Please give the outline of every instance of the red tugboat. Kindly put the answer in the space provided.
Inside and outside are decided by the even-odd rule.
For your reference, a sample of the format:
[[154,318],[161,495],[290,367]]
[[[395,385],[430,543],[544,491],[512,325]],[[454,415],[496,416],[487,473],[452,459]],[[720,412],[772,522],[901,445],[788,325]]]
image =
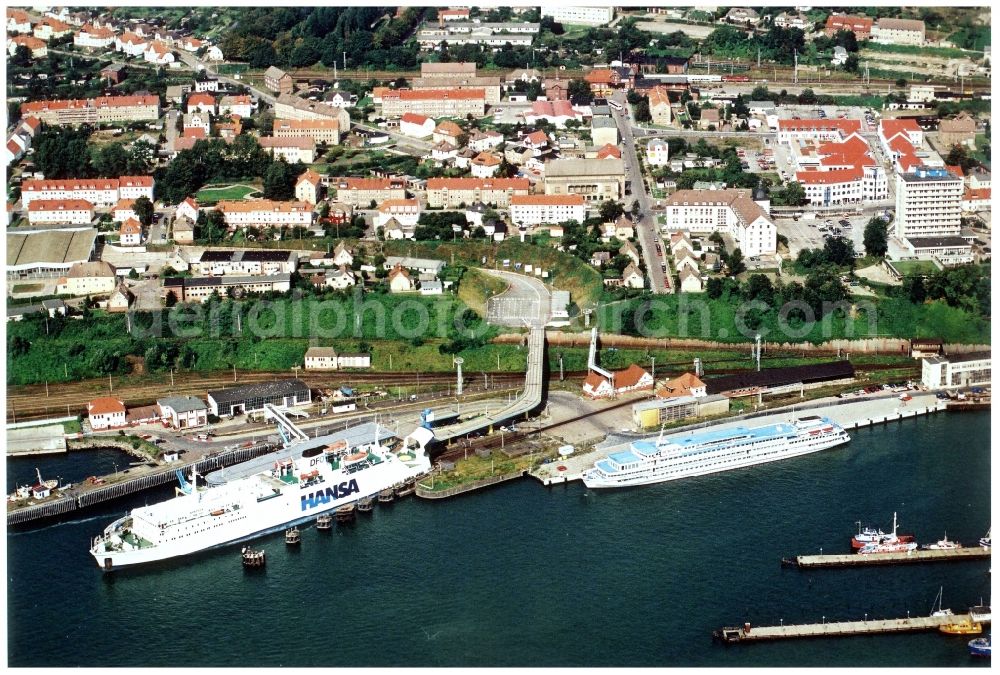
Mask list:
[[894,512],[892,532],[887,534],[882,531],[867,527],[862,530],[860,521],[857,521],[859,531],[851,540],[852,548],[858,550],[870,544],[883,544],[910,543],[915,540],[915,536],[911,534],[897,534],[897,514]]

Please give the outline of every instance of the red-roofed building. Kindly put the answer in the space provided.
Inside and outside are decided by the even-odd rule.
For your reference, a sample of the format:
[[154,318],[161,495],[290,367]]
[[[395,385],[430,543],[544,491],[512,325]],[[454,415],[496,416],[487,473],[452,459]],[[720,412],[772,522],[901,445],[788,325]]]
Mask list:
[[513,195],[527,195],[531,185],[527,178],[429,178],[426,185],[427,205],[433,208],[457,208],[463,203],[468,204],[481,203],[507,209]]
[[136,219],[132,218],[125,221],[121,226],[119,232],[121,246],[137,246],[141,245],[142,229],[141,223]]
[[838,141],[855,133],[861,133],[861,121],[845,119],[791,119],[791,120],[778,120],[778,127],[777,142],[784,143],[801,140],[814,141]]
[[867,39],[871,37],[873,22],[872,18],[847,15],[832,14],[828,17],[825,28],[825,32],[826,36],[831,37],[841,30],[847,30],[853,32],[858,40]]
[[801,141],[791,144],[791,156],[797,167],[795,178],[803,187],[810,204],[820,206],[843,204],[858,204],[864,201],[888,199],[888,183],[884,170],[875,160],[866,141],[856,132],[842,141],[830,141],[809,145]]
[[124,426],[126,422],[126,409],[122,401],[113,397],[99,397],[87,403],[88,413],[88,419],[92,429],[97,430],[119,427]]
[[578,194],[556,195],[515,195],[510,198],[510,212],[511,222],[519,226],[530,227],[546,224],[558,224],[570,220],[575,220],[581,224],[586,217],[586,201],[583,195]]
[[31,201],[28,207],[28,220],[30,224],[52,224],[56,223],[77,224],[88,224],[93,221],[95,213],[93,204],[83,199],[36,199]]
[[449,120],[447,120],[437,125],[433,132],[432,139],[434,143],[439,143],[443,141],[447,142],[456,148],[460,147],[459,138],[464,132],[461,127]]
[[8,8],[6,13],[7,19],[7,29],[8,33],[30,33],[32,30],[32,22],[29,15],[25,12],[21,10],[12,8]]
[[400,119],[399,129],[401,134],[420,139],[432,136],[435,130],[435,123],[433,119],[426,116],[407,112]]
[[442,9],[438,10],[438,18],[441,25],[448,21],[468,21],[470,17],[470,10],[467,8],[454,8],[450,9]]
[[46,41],[27,35],[19,35],[11,38],[8,47],[8,52],[12,57],[16,52],[17,48],[22,46],[26,48],[30,51],[32,58],[45,58],[47,55],[47,45]]
[[961,203],[963,212],[968,212],[989,211],[991,202],[991,188],[982,188],[978,189],[966,188]]
[[83,26],[80,30],[74,37],[74,45],[86,49],[105,49],[112,46],[115,41],[115,32],[107,28],[99,28],[88,24]]
[[653,377],[640,366],[632,364],[628,369],[612,372],[613,380],[611,381],[596,371],[590,371],[583,385],[583,395],[589,398],[609,398],[632,391],[652,390],[654,385]]
[[597,159],[615,158],[620,159],[622,158],[621,150],[615,145],[607,144],[598,149],[596,156]]
[[690,373],[685,373],[682,375],[666,382],[656,391],[656,396],[660,398],[669,398],[692,397],[699,398],[707,396],[707,388],[704,382],[694,375]]
[[544,120],[553,124],[558,128],[565,128],[566,122],[571,120],[582,121],[583,117],[572,105],[568,100],[559,100],[555,101],[533,101],[531,111],[523,113],[526,124],[533,124],[540,120]]
[[295,188],[295,194],[298,201],[305,202],[316,205],[321,198],[322,182],[321,176],[313,170],[309,169],[298,177]]
[[202,92],[200,93],[193,93],[188,96],[186,107],[187,113],[202,112],[212,114],[216,114],[216,102],[215,97],[210,93]]
[[34,26],[33,33],[34,37],[47,41],[53,38],[57,38],[69,35],[73,32],[70,25],[57,19],[50,17],[45,17],[39,23]]

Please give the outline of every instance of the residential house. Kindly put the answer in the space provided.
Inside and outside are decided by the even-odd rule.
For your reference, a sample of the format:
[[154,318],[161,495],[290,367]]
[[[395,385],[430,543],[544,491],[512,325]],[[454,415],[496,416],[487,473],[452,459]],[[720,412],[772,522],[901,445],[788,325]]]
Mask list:
[[311,169],[307,169],[304,173],[299,176],[296,182],[295,189],[295,199],[299,201],[315,205],[320,201],[321,197],[322,183],[322,179],[320,175]]
[[280,69],[274,66],[270,66],[265,72],[264,78],[265,86],[272,91],[281,94],[292,94],[294,90],[294,82],[292,76]]
[[623,270],[622,277],[622,285],[629,288],[643,289],[645,285],[645,281],[644,277],[635,263],[631,263]]
[[193,221],[197,221],[199,213],[199,207],[197,201],[192,197],[188,197],[178,205],[175,212],[175,217],[185,217]]
[[651,166],[663,166],[669,164],[669,145],[665,139],[654,138],[647,143],[646,148],[646,161]]
[[640,263],[640,255],[635,245],[630,241],[626,240],[621,247],[618,252],[621,255],[627,256],[631,260],[634,265],[638,266]]
[[119,312],[127,312],[131,306],[135,299],[134,295],[121,281],[117,286],[108,299],[106,307],[108,312],[116,313]]
[[15,54],[18,47],[24,47],[28,49],[33,59],[43,58],[47,57],[47,41],[27,35],[19,35],[12,38],[8,44],[8,53],[12,58]]
[[432,140],[435,144],[443,141],[449,143],[456,148],[462,147],[459,138],[464,132],[460,126],[449,120],[447,120],[437,125],[433,131]]
[[414,282],[408,271],[404,268],[397,264],[389,273],[387,277],[391,293],[409,292],[414,290]]
[[958,145],[964,146],[975,150],[976,120],[963,111],[957,117],[950,119],[942,119],[939,124],[938,132],[941,145],[947,148]]
[[335,270],[328,271],[325,276],[324,286],[331,288],[341,290],[352,287],[356,284],[355,274],[349,267],[341,265]]
[[399,130],[401,134],[420,139],[429,137],[434,133],[435,129],[434,119],[413,113],[405,113],[400,119]]
[[333,256],[332,260],[334,265],[341,266],[345,266],[349,267],[353,265],[354,258],[352,250],[341,240],[335,248],[333,252]]
[[471,172],[474,177],[481,178],[490,178],[496,174],[500,167],[501,162],[501,158],[491,153],[482,152],[471,160]]
[[266,137],[259,137],[258,142],[262,149],[276,158],[282,158],[290,164],[301,162],[305,164],[311,164],[315,161],[316,151],[316,142],[312,137],[304,136],[302,137],[288,137],[284,138]]
[[121,246],[138,246],[141,244],[142,232],[142,228],[141,224],[137,219],[129,218],[121,224],[119,231],[119,242]]
[[175,243],[180,244],[193,244],[194,240],[194,233],[195,221],[183,216],[176,216],[172,224],[172,238]]
[[97,261],[93,262],[76,263],[70,268],[65,277],[61,277],[57,280],[56,293],[60,295],[67,294],[77,296],[110,294],[116,287],[117,279],[114,268],[107,262]]
[[226,115],[224,114],[237,115],[243,118],[250,117],[253,113],[254,108],[250,95],[227,95],[222,97],[219,103],[219,114]]
[[210,93],[204,92],[202,93],[193,93],[188,96],[186,108],[187,113],[201,112],[216,115],[216,102],[215,97]]
[[653,125],[668,126],[672,123],[672,114],[668,91],[666,87],[660,86],[655,86],[648,94],[649,109]]
[[174,55],[168,46],[162,42],[156,41],[152,41],[146,49],[143,55],[145,61],[158,65],[165,65],[176,62]]
[[376,229],[383,227],[390,219],[394,219],[406,230],[412,231],[418,223],[421,211],[420,202],[416,199],[389,199],[379,204],[374,219],[374,225]]
[[113,397],[99,397],[87,403],[89,425],[94,431],[125,426],[126,420],[126,409],[122,401]]
[[756,26],[760,21],[760,15],[755,10],[748,8],[731,8],[723,18],[723,21],[733,24],[739,24],[749,26]]

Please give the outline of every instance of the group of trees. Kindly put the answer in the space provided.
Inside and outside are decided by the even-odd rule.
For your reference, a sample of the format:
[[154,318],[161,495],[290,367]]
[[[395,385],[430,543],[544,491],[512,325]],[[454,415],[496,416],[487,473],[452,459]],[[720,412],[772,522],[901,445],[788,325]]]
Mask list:
[[793,64],[795,51],[800,54],[804,51],[805,41],[803,30],[793,28],[788,29],[776,26],[771,27],[766,33],[749,35],[746,29],[730,25],[725,25],[717,28],[705,38],[701,46],[702,51],[717,57],[729,59],[737,58],[746,59],[756,59],[759,52],[762,59],[786,65]]
[[[785,283],[780,280],[773,282],[764,274],[752,274],[742,283],[732,278],[711,277],[706,285],[706,294],[709,299],[723,299],[733,303],[760,301],[767,308],[753,307],[744,310],[744,319],[748,328],[754,330],[766,323],[772,324],[787,303],[804,303],[812,310],[814,318],[821,318],[839,303],[849,300],[850,296],[848,290],[834,270],[823,267],[809,273],[804,284],[796,281]],[[800,307],[792,307],[787,313],[788,322],[793,325],[808,318]]]
[[294,196],[294,181],[306,168],[300,163],[289,165],[282,159],[275,160],[261,148],[256,138],[245,134],[236,137],[231,144],[219,138],[199,139],[191,149],[181,151],[170,164],[155,171],[155,198],[176,204],[195,193],[206,183],[232,181],[259,178],[264,178],[264,197],[285,200]]
[[904,278],[902,292],[911,302],[919,304],[929,300],[943,300],[949,305],[988,318],[991,314],[991,289],[988,269],[980,265],[968,264],[937,271],[925,277],[917,276]]
[[110,143],[101,147],[89,145],[89,140],[93,130],[86,124],[76,128],[66,127],[51,127],[44,124],[33,143],[35,149],[33,160],[37,168],[49,179],[104,177],[118,177],[122,175],[146,175],[152,168],[156,152],[155,146],[144,141],[138,141],[128,145],[121,143]]
[[369,66],[381,69],[411,69],[417,65],[418,45],[408,38],[424,18],[425,8],[407,7],[396,17],[396,7],[353,6],[341,7],[331,6],[314,8],[266,7],[247,8],[236,27],[222,39],[220,47],[228,58],[248,62],[253,68],[264,68],[273,65],[290,68],[308,67],[320,62],[329,67],[336,63],[343,67],[346,52],[346,67],[355,68]]
[[[455,233],[453,226],[458,226],[463,230],[469,229],[469,224],[465,212],[451,211],[424,211],[420,216],[413,235],[416,240],[445,240],[452,239],[458,236],[464,236]],[[484,228],[480,226],[472,229],[470,236],[474,238],[484,238],[486,234]]]
[[810,249],[805,248],[800,251],[796,261],[799,266],[808,270],[815,269],[822,267],[847,268],[853,270],[856,262],[856,255],[853,242],[845,237],[830,237],[825,240],[823,248]]
[[866,224],[863,237],[863,244],[867,255],[875,257],[882,258],[887,254],[888,248],[888,222],[880,217],[874,217]]

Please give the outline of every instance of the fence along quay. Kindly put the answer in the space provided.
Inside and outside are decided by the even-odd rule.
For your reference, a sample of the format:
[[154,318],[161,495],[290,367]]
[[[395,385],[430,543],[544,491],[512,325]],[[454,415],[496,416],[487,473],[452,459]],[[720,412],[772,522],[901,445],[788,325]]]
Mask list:
[[207,472],[246,461],[278,449],[280,446],[264,442],[248,448],[239,448],[183,465],[166,467],[157,472],[104,486],[95,487],[75,496],[67,496],[40,504],[33,505],[11,511],[7,515],[7,526],[16,525],[69,512],[169,483],[177,478],[175,473],[179,470],[187,474],[193,466],[202,476]]

